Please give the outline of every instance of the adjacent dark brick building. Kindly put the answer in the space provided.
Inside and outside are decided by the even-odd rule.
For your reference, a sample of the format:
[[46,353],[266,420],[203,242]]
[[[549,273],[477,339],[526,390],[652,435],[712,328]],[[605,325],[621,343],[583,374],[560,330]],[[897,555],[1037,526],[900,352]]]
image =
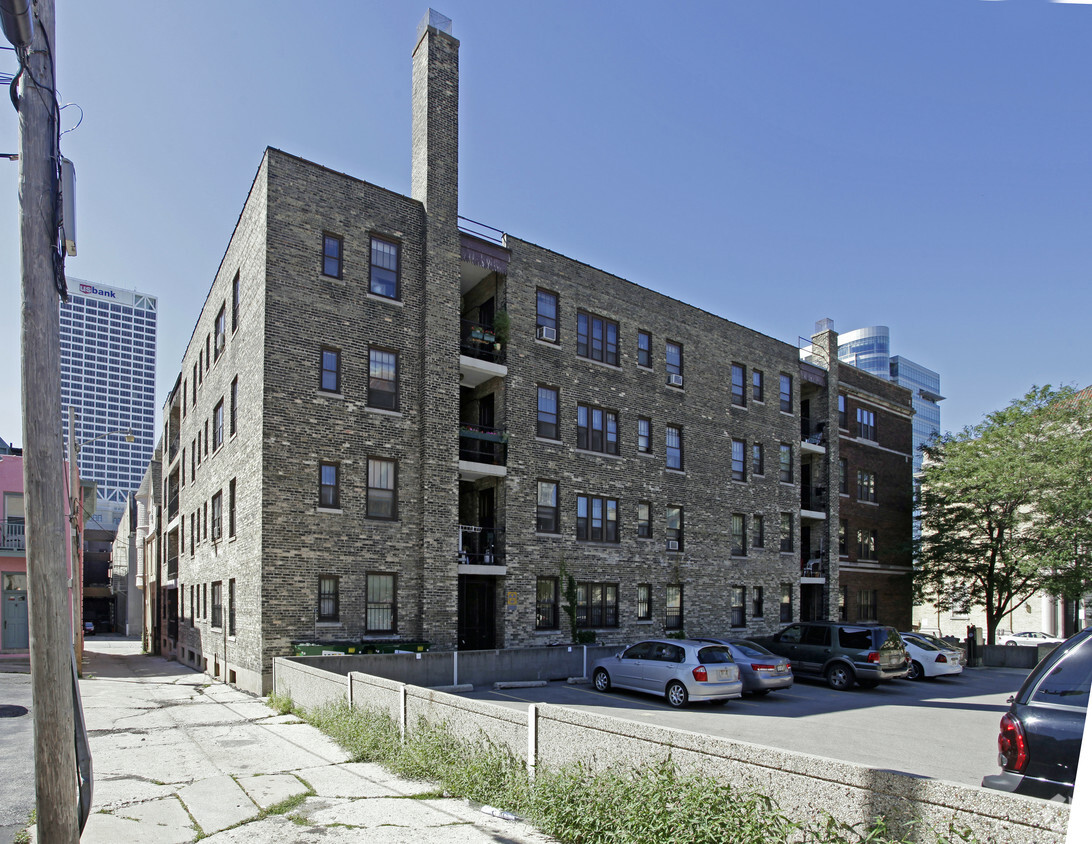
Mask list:
[[[522,646],[569,640],[563,570],[577,582],[577,624],[604,642],[681,630],[691,634],[764,633],[791,619],[865,615],[910,624],[910,391],[838,363],[834,331],[819,331],[806,363],[797,348],[508,234],[460,228],[458,201],[458,44],[440,18],[423,22],[413,57],[413,195],[408,198],[273,149],[267,150],[194,333],[165,413],[169,460],[164,471],[163,648],[227,680],[257,691],[271,686],[271,660],[301,641],[429,641],[435,649]],[[871,542],[865,553],[831,554],[843,518]],[[875,415],[873,428],[838,427],[838,396],[852,415],[860,407]],[[848,498],[837,494],[843,456],[854,479]],[[857,501],[856,471],[873,494],[876,502]]]

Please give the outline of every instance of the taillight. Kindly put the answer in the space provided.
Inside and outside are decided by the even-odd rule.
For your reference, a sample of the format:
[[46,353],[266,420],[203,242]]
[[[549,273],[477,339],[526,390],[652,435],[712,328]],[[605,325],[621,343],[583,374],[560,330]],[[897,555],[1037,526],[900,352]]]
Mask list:
[[879,652],[872,651],[868,654],[867,658],[867,662],[879,664],[880,660],[880,656]]
[[1019,773],[1023,773],[1028,761],[1027,742],[1021,723],[1007,712],[1002,718],[1000,724],[1000,733],[998,741],[999,752],[998,763],[1003,769]]
[[940,663],[947,663],[948,660],[944,654],[938,654],[936,658],[935,662]]
[[751,664],[751,668],[755,671],[777,671],[777,666],[769,664]]
[[692,670],[693,678],[698,682],[707,682],[708,678],[707,669],[703,666],[699,665]]

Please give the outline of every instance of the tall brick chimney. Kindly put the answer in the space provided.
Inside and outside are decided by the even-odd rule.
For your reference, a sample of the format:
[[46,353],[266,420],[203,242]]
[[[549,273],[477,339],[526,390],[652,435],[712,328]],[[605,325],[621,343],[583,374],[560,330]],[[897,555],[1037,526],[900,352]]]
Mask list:
[[422,202],[430,215],[436,214],[456,220],[458,192],[458,93],[459,77],[458,58],[459,42],[451,35],[452,21],[430,8],[418,26],[418,40],[413,55],[412,114],[412,197]]

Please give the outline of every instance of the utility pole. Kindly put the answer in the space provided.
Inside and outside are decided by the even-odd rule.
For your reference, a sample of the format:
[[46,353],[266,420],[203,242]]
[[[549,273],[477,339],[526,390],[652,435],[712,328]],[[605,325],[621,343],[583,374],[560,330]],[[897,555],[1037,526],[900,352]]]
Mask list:
[[34,720],[37,827],[38,841],[71,844],[79,841],[70,625],[67,574],[64,459],[61,430],[58,264],[59,159],[55,78],[54,0],[35,0],[33,37],[21,74],[19,109],[21,138],[20,175],[22,292],[22,396],[30,641]]

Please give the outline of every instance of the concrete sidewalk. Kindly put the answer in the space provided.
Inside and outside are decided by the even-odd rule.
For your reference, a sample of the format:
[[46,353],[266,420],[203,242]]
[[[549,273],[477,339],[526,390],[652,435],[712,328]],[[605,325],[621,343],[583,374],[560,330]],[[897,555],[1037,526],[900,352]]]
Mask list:
[[[350,763],[344,751],[316,729],[292,716],[278,716],[259,699],[172,662],[140,654],[140,641],[106,638],[89,642],[81,691],[94,762],[94,806],[81,841],[87,844],[194,842],[200,835],[208,844],[321,841],[325,844],[363,840],[375,843],[429,840],[430,844],[493,842],[543,844],[552,840],[525,824],[492,818],[464,800],[422,797],[435,791],[434,785],[400,779],[376,765]],[[266,812],[294,796],[303,799],[284,814]]]

